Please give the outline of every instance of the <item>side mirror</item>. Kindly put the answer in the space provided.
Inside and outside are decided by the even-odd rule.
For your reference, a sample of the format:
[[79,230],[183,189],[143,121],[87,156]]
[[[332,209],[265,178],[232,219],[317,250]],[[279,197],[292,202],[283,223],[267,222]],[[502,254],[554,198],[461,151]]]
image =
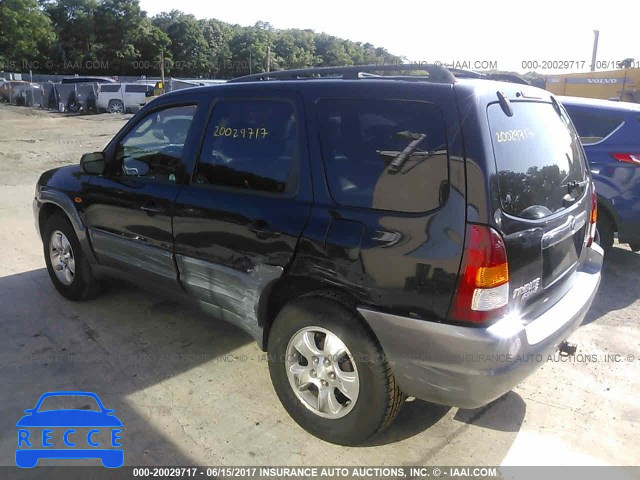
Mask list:
[[122,165],[123,173],[128,176],[146,176],[149,172],[149,168],[148,164],[140,160],[133,158],[125,158]]
[[106,163],[105,161],[105,157],[103,152],[96,152],[84,154],[81,158],[80,164],[84,172],[88,174],[101,174],[104,172]]

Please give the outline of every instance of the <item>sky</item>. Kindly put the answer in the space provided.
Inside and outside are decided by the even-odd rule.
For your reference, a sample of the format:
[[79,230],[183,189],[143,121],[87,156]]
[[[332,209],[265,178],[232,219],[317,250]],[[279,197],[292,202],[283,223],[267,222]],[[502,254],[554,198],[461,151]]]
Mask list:
[[604,65],[629,57],[640,61],[640,43],[638,39],[640,4],[636,1],[550,0],[517,1],[470,1],[454,0],[434,2],[407,0],[394,2],[349,0],[293,1],[237,0],[232,2],[193,0],[141,0],[142,9],[150,15],[177,9],[200,18],[215,18],[229,23],[250,26],[262,20],[279,29],[290,28],[309,29],[385,48],[392,54],[406,57],[408,61],[455,63],[461,68],[482,69],[482,65],[496,66],[500,70],[524,72],[534,70],[542,74],[558,73],[562,71],[589,71],[595,29],[600,31],[598,58]]

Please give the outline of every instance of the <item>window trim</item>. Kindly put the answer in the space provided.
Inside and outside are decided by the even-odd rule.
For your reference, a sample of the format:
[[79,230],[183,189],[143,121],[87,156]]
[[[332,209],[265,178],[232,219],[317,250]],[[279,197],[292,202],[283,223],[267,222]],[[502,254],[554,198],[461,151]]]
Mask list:
[[103,176],[111,180],[118,181],[128,178],[155,184],[176,185],[184,185],[187,181],[189,177],[189,172],[190,164],[183,159],[181,161],[184,167],[184,172],[182,176],[174,182],[151,179],[145,176],[120,176],[114,175],[116,159],[117,148],[128,135],[133,130],[143,122],[150,115],[159,111],[174,108],[189,106],[195,107],[194,115],[186,137],[188,141],[189,135],[194,133],[193,129],[200,105],[200,102],[196,99],[189,100],[185,99],[179,102],[171,103],[159,104],[139,115],[135,115],[120,131],[112,140],[103,151],[108,157],[107,168]]
[[417,217],[436,212],[443,208],[449,201],[453,187],[451,180],[451,157],[450,153],[452,148],[445,112],[440,105],[432,101],[424,100],[418,100],[403,98],[389,98],[344,96],[342,97],[319,97],[314,100],[315,110],[315,120],[318,127],[321,123],[319,104],[320,102],[329,100],[340,101],[350,100],[369,101],[400,102],[428,105],[431,105],[437,109],[442,117],[445,137],[447,148],[447,174],[446,181],[449,187],[450,192],[445,201],[435,208],[418,211],[406,211],[385,209],[346,204],[341,203],[335,198],[330,186],[327,168],[327,161],[322,146],[322,140],[320,134],[320,128],[316,128],[317,140],[320,152],[319,151],[322,162],[323,172],[326,188],[330,199],[337,205],[343,208],[357,209],[382,213],[391,213]]
[[[301,179],[302,153],[304,145],[303,139],[304,131],[302,128],[302,122],[304,118],[302,114],[302,109],[298,108],[297,102],[292,98],[280,96],[252,96],[230,95],[215,98],[208,109],[196,152],[192,171],[188,181],[190,186],[211,190],[229,193],[240,193],[262,197],[290,199],[297,197],[300,190]],[[298,155],[294,156],[291,166],[294,166],[294,162],[297,162],[296,174],[294,180],[294,184],[283,192],[273,192],[249,189],[245,189],[229,186],[213,184],[205,184],[195,183],[195,177],[197,173],[208,130],[209,124],[217,106],[226,101],[245,101],[249,102],[262,101],[280,101],[288,103],[292,105],[296,119]]]

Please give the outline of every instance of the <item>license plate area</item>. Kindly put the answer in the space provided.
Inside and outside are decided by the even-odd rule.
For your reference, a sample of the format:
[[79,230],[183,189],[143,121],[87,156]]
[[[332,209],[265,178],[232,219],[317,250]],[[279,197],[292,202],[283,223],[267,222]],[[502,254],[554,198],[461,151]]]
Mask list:
[[584,226],[574,234],[542,250],[543,262],[543,288],[547,287],[563,276],[577,265],[582,248],[585,232]]

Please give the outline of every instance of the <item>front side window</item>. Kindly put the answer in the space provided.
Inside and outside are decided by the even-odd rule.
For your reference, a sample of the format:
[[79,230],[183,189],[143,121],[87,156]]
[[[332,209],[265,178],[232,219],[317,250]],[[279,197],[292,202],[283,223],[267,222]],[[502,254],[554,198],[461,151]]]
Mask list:
[[172,182],[179,181],[184,173],[184,164],[182,156],[184,146],[196,109],[196,105],[188,105],[167,108],[150,113],[133,128],[118,145],[116,149],[116,164],[118,168],[117,175],[145,177],[149,179]]
[[281,194],[290,191],[294,188],[297,177],[295,169],[298,161],[298,125],[294,104],[285,100],[255,100],[236,99],[220,101],[216,104],[206,130],[206,135],[194,179],[195,184],[210,185],[252,191]]
[[445,121],[441,111],[435,104],[411,101],[367,99],[324,99],[318,103],[318,116],[321,145],[330,192],[336,202],[343,205],[393,211],[418,213],[436,209],[444,202],[448,193],[448,154]]

